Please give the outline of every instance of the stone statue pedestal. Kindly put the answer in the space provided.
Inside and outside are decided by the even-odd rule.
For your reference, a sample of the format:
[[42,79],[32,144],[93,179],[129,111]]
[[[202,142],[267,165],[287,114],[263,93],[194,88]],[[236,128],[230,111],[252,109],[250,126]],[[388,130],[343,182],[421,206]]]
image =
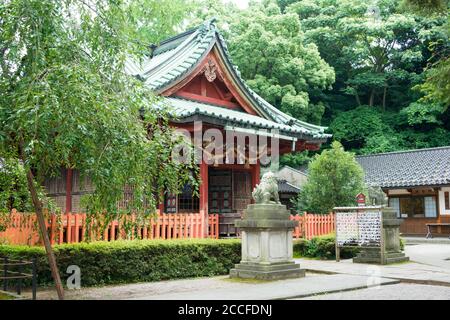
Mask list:
[[382,227],[383,237],[382,246],[379,248],[366,248],[362,247],[360,252],[353,260],[354,263],[363,263],[388,264],[409,261],[409,257],[406,257],[400,248],[399,228],[401,220],[396,217],[396,211],[392,208],[386,207],[382,209]]
[[250,204],[244,212],[243,219],[235,221],[235,226],[241,228],[242,244],[242,261],[230,270],[230,277],[235,278],[246,278],[266,280],[272,280],[303,277],[306,273],[293,260],[293,237],[292,232],[298,222],[289,220],[290,214],[285,205],[273,203],[267,204]]

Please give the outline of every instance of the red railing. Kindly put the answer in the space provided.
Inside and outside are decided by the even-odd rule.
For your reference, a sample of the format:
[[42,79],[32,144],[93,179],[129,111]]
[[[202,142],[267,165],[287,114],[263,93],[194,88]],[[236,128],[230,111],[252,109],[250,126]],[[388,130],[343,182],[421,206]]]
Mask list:
[[[94,234],[93,228],[88,228],[88,220],[86,214],[74,214],[70,213],[59,215],[51,214],[47,222],[47,229],[49,233],[51,244],[73,243],[85,241],[89,238],[92,240],[100,240],[111,241],[128,238],[161,239],[206,238],[205,237],[218,239],[219,235],[219,218],[217,214],[212,214],[208,215],[208,223],[206,226],[204,213],[159,214],[155,218],[151,218],[143,224],[128,224],[135,221],[135,216],[128,216],[121,219],[109,222],[106,227],[102,228],[104,231],[100,233]],[[0,243],[36,245],[41,243],[40,239],[35,214],[18,213],[14,209],[9,216],[6,225],[6,230],[0,233]],[[138,225],[131,232],[131,225]]]
[[[126,227],[129,222],[134,222],[135,216],[128,216],[118,221],[109,222],[102,233],[94,234],[93,228],[88,228],[88,222],[86,214],[65,214],[59,215],[51,214],[47,220],[47,228],[52,244],[75,243],[87,240],[100,240],[111,241],[129,238],[160,239],[207,238],[219,239],[219,222],[220,216],[216,214],[209,214],[207,225],[204,213],[180,213],[178,214],[158,214],[156,218],[151,218],[140,227],[138,227],[132,232]],[[0,243],[36,245],[41,243],[38,230],[35,213],[19,213],[14,210],[8,216],[8,220],[6,224],[6,230],[0,230]],[[292,237],[310,239],[315,236],[325,235],[335,231],[335,221],[333,213],[324,215],[306,213],[302,215],[291,215],[290,220],[299,221],[299,226],[294,229]]]
[[302,215],[291,215],[290,220],[298,221],[299,225],[294,229],[293,234],[294,238],[301,238],[310,239],[316,236],[319,236],[329,234],[335,231],[335,220],[334,213],[326,214],[317,214],[305,213]]

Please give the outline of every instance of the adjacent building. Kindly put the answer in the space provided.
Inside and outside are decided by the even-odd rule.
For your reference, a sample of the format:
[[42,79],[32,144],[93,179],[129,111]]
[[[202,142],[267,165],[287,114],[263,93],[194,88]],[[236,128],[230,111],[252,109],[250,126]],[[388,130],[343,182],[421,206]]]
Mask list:
[[[355,157],[364,170],[367,185],[380,186],[389,198],[389,205],[397,211],[397,216],[403,219],[400,230],[403,234],[412,235],[425,235],[427,231],[426,223],[450,223],[450,146],[446,147],[412,150]],[[436,231],[448,235],[450,231],[443,226]]]

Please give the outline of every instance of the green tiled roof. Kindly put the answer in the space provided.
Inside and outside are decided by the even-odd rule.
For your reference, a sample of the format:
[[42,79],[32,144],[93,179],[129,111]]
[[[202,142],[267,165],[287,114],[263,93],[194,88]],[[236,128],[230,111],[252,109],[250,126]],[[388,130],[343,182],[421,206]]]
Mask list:
[[312,131],[302,127],[292,126],[287,125],[243,112],[190,100],[179,98],[170,97],[165,99],[165,102],[173,108],[174,116],[179,119],[183,119],[197,115],[215,118],[222,121],[225,125],[264,129],[270,130],[275,129],[279,130],[282,134],[287,134],[291,136],[304,138],[308,139],[311,135],[315,138],[319,139],[322,138],[322,133],[318,131]]
[[277,126],[285,132],[289,132],[295,136],[300,135],[306,139],[315,140],[319,139],[323,140],[332,136],[323,132],[327,128],[300,121],[282,112],[266,101],[247,86],[236,66],[233,64],[223,37],[214,25],[214,20],[208,20],[199,27],[162,42],[153,52],[153,56],[143,61],[141,65],[128,61],[126,67],[127,72],[143,80],[146,85],[157,92],[161,92],[175,85],[189,75],[192,70],[199,65],[215,44],[224,62],[226,67],[245,96],[250,101],[260,117],[254,116],[244,113],[181,99],[171,101],[177,104],[176,109],[185,108],[178,117],[184,117],[193,112],[192,105],[197,103],[199,112],[208,112],[208,116],[217,117],[230,113],[242,122],[250,121],[267,125],[270,121],[270,126]]

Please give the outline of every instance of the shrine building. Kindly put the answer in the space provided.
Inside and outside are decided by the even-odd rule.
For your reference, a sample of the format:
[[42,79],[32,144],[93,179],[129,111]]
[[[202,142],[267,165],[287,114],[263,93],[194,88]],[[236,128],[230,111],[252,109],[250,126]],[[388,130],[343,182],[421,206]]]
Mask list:
[[[261,171],[260,147],[258,146],[254,160],[250,156],[252,136],[257,137],[257,141],[268,140],[265,150],[269,156],[278,155],[306,150],[317,150],[331,135],[324,133],[325,127],[310,124],[296,119],[280,111],[254,92],[243,80],[237,67],[233,64],[224,39],[212,20],[208,20],[198,27],[161,42],[158,46],[153,48],[151,54],[140,63],[128,61],[126,65],[126,72],[142,81],[168,104],[172,107],[174,115],[171,125],[189,132],[201,134],[205,146],[205,132],[210,129],[217,129],[226,137],[244,135],[245,149],[232,149],[236,157],[232,163],[221,157],[208,164],[202,156],[199,166],[201,180],[199,192],[199,197],[194,197],[190,186],[186,185],[182,193],[177,195],[166,194],[164,202],[159,207],[161,213],[196,213],[240,214],[252,200],[251,193],[255,185],[259,183]],[[66,170],[59,184],[51,183],[46,184],[48,193],[65,212],[80,212],[79,197],[90,190],[80,190],[79,175],[75,170]]]

